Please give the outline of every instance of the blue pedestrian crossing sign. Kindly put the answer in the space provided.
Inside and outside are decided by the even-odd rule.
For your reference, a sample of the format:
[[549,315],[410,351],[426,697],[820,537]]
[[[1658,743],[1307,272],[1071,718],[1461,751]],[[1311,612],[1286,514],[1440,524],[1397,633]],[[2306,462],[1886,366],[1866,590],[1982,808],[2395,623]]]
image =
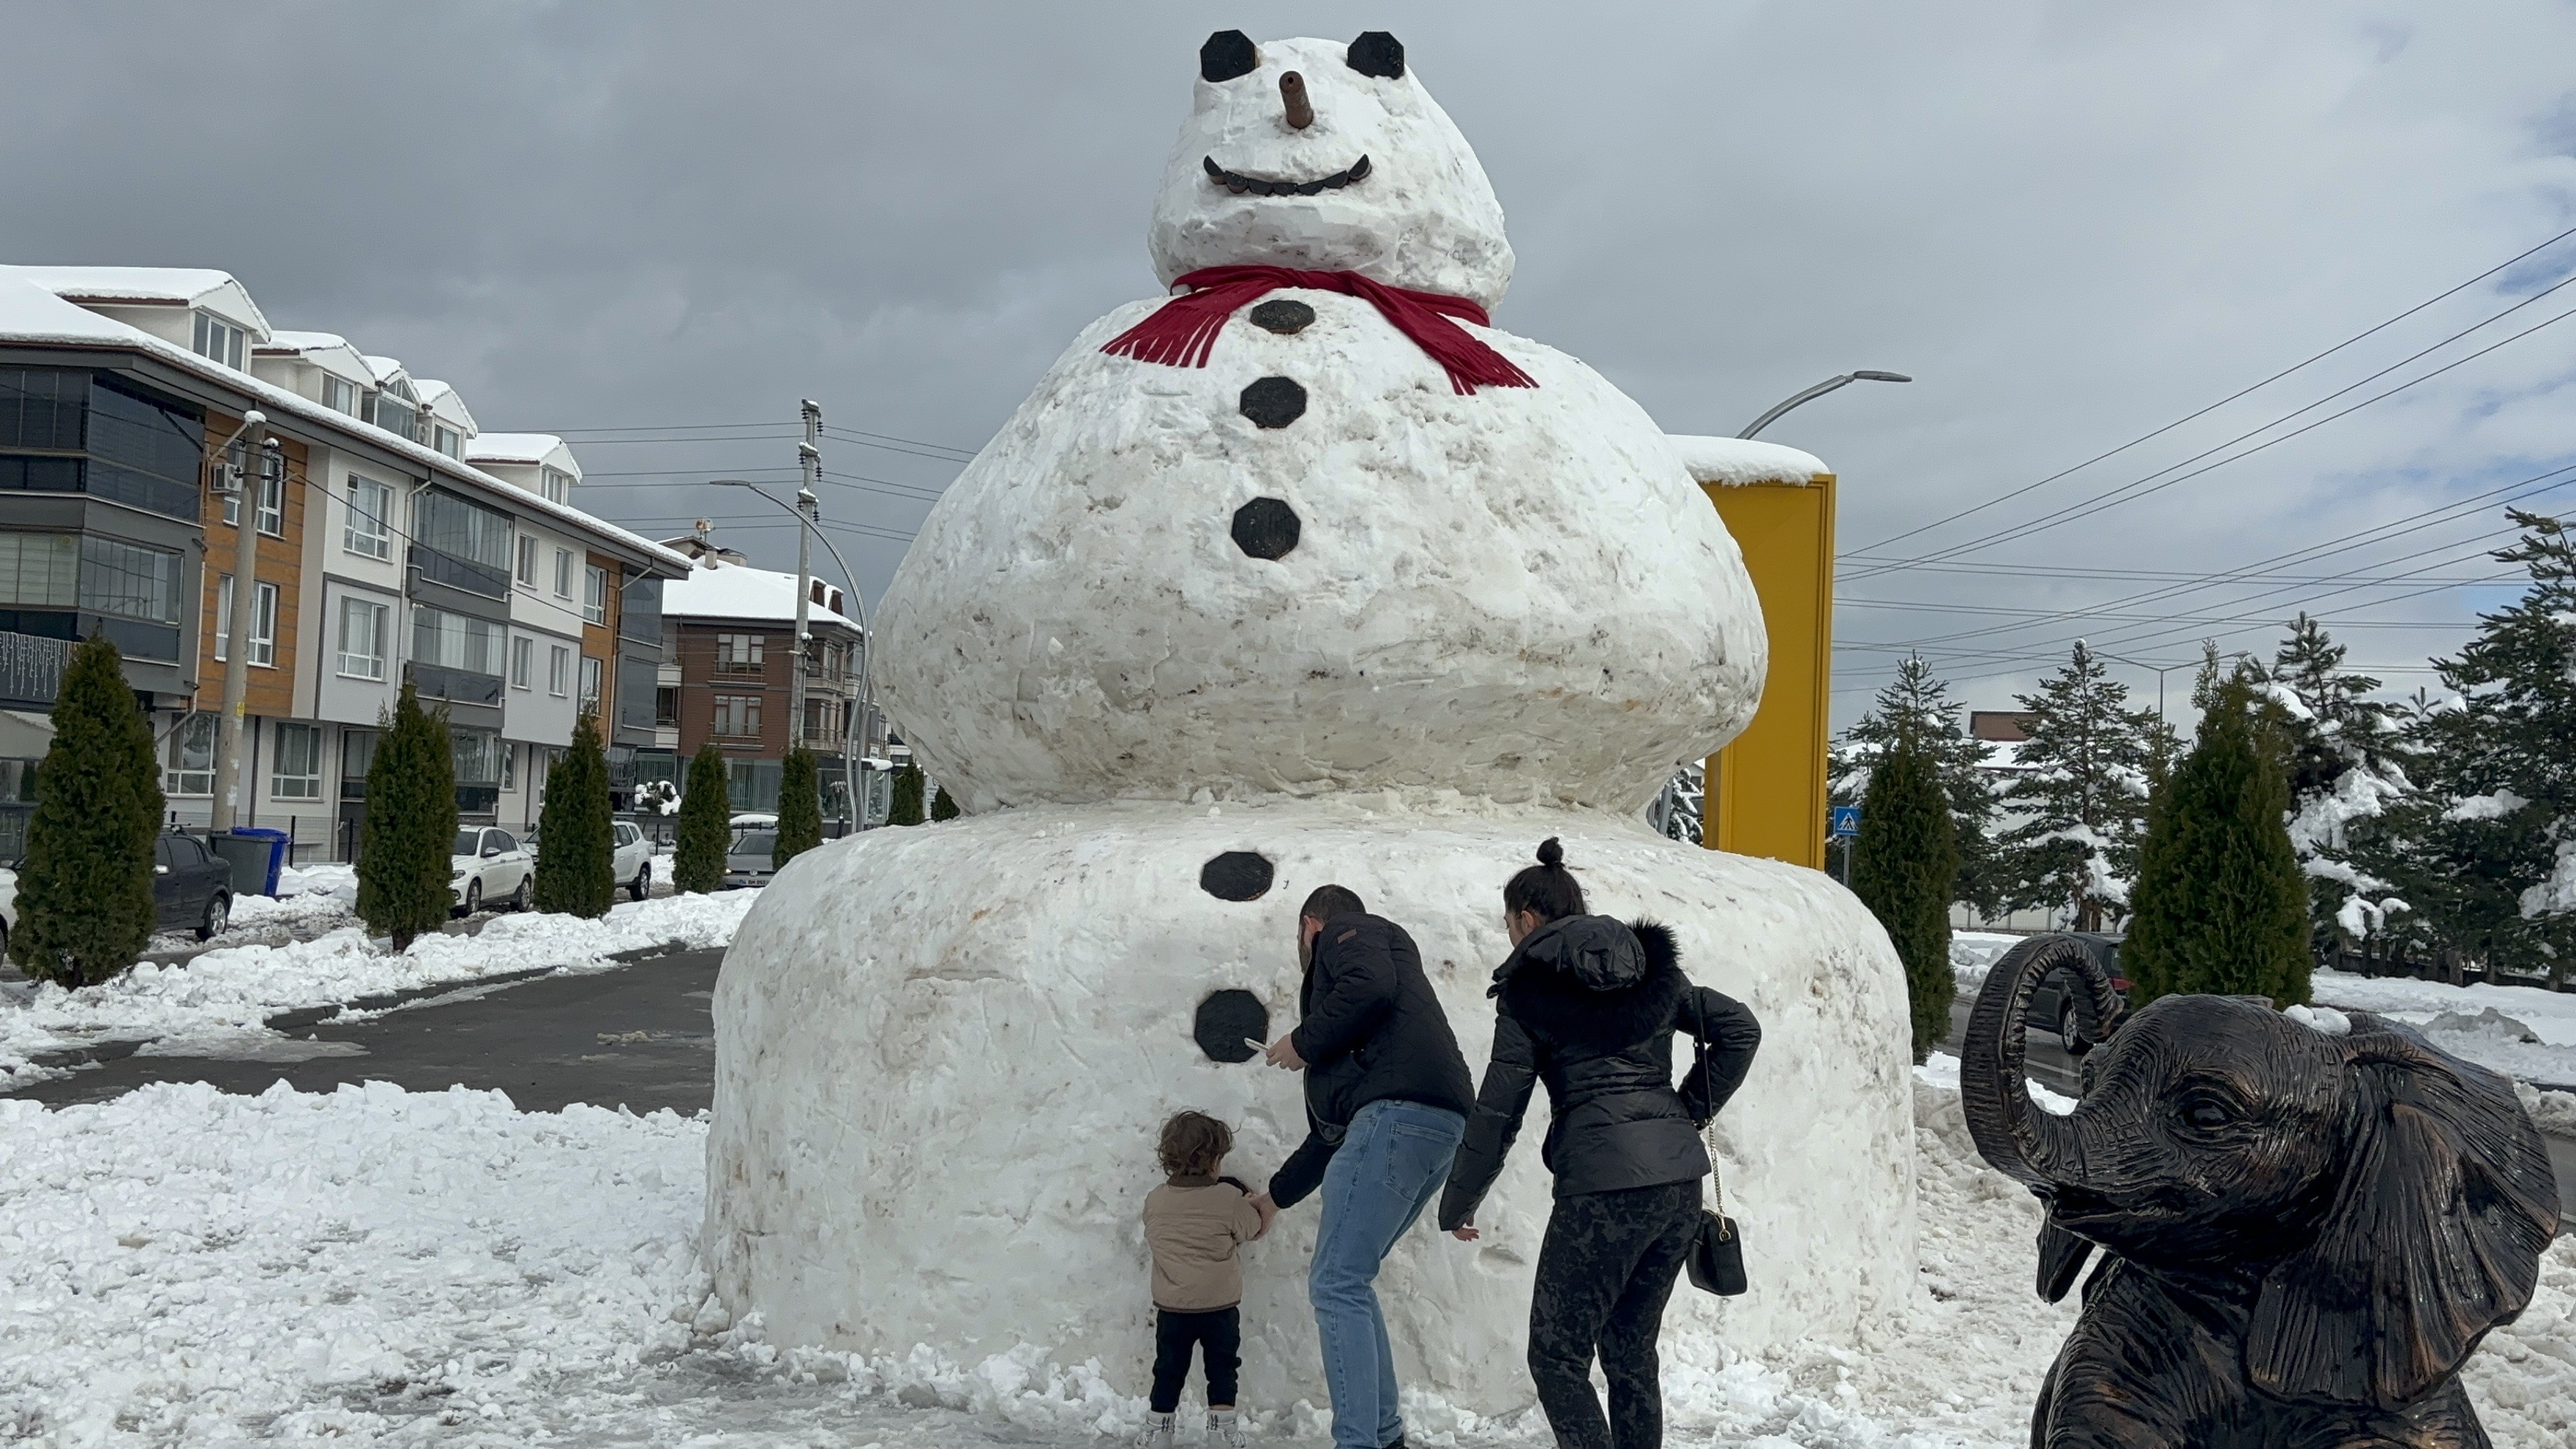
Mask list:
[[1860,827],[1861,809],[1857,806],[1833,806],[1828,808],[1828,824],[1829,834],[1836,837],[1856,837]]

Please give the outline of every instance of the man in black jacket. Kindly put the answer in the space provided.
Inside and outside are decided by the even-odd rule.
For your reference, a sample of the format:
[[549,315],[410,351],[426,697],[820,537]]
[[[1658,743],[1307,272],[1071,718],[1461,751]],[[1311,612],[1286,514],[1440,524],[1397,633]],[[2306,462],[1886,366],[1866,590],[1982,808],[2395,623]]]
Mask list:
[[1273,1066],[1303,1071],[1309,1133],[1255,1202],[1264,1218],[1322,1188],[1322,1216],[1308,1280],[1333,1412],[1335,1449],[1381,1449],[1404,1441],[1389,1340],[1373,1284],[1379,1265],[1445,1183],[1474,1099],[1469,1071],[1408,934],[1393,922],[1368,914],[1355,892],[1329,884],[1312,893],[1299,912],[1300,1026],[1269,1047],[1266,1059]]

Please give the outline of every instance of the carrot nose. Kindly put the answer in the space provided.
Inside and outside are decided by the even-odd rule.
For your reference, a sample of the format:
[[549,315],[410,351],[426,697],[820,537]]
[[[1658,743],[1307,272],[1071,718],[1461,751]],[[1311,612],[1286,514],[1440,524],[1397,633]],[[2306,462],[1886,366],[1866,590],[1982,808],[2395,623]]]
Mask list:
[[1279,83],[1285,109],[1285,120],[1292,129],[1304,129],[1311,125],[1315,118],[1302,76],[1298,72],[1290,71],[1282,74]]

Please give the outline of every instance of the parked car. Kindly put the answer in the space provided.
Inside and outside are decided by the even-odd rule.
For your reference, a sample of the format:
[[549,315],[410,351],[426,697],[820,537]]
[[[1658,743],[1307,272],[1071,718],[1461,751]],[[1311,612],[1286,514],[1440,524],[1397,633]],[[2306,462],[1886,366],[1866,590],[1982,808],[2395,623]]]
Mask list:
[[534,856],[505,829],[469,826],[459,830],[453,848],[451,885],[457,909],[470,916],[488,901],[499,900],[506,909],[523,910],[528,906]]
[[[2054,1028],[2069,1052],[2080,1054],[2097,1044],[2083,1032],[2077,1004],[2080,984],[2072,973],[2063,969],[2051,973],[2034,989],[2029,1021]],[[2070,932],[2065,934],[2086,946],[2110,977],[2113,988],[2125,1004],[2131,984],[2121,972],[2119,958],[2124,935],[2116,934]]]
[[156,838],[153,890],[156,910],[156,930],[193,930],[199,940],[208,940],[226,930],[233,891],[232,865],[196,836],[167,832]]
[[775,873],[772,860],[778,832],[772,827],[738,829],[735,833],[726,858],[724,885],[727,889],[764,887]]
[[[199,940],[210,939],[227,929],[233,892],[231,865],[194,836],[165,834],[156,837],[153,888],[157,931],[192,930]],[[0,869],[0,956],[4,956],[19,922],[16,904],[17,877],[14,869]]]
[[[625,887],[634,901],[642,901],[649,897],[652,877],[653,844],[637,825],[623,821],[612,823],[613,878]],[[533,859],[542,855],[541,834],[532,831],[522,842]]]

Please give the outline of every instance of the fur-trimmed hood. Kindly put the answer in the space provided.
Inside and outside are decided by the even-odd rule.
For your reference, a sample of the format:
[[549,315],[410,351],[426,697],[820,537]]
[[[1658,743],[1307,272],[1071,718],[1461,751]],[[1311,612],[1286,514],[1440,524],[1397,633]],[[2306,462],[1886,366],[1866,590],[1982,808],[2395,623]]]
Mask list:
[[1607,916],[1578,916],[1552,921],[1527,937],[1497,971],[1491,993],[1532,1039],[1545,1045],[1611,1055],[1641,1044],[1670,1028],[1687,982],[1678,965],[1678,946],[1669,928],[1646,919],[1623,924]]

